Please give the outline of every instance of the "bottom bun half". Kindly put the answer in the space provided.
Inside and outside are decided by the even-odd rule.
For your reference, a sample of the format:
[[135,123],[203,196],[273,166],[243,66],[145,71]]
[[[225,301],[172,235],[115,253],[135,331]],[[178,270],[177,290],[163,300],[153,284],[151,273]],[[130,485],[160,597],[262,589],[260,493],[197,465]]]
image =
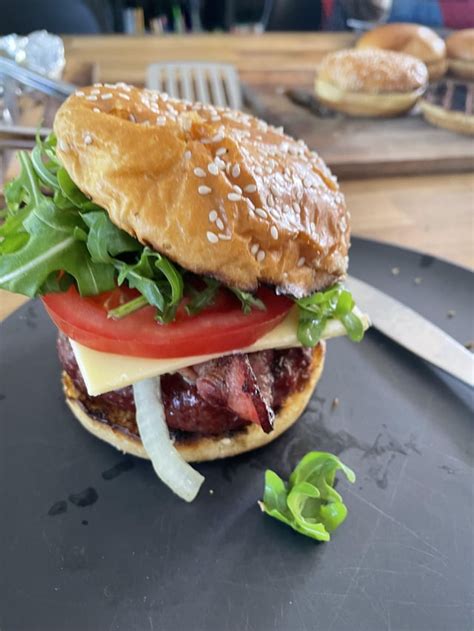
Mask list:
[[357,92],[349,92],[327,82],[317,79],[315,86],[316,95],[321,103],[330,108],[352,116],[369,117],[387,117],[396,116],[412,109],[424,92],[424,88],[407,92],[383,92],[379,93]]
[[[301,390],[290,394],[276,415],[274,430],[267,434],[257,425],[253,423],[241,429],[218,436],[191,435],[184,439],[179,436],[174,445],[187,462],[203,462],[237,455],[264,446],[277,438],[293,425],[304,411],[322,374],[325,356],[325,343],[321,342],[314,350],[309,379]],[[110,424],[106,419],[95,417],[88,412],[79,400],[79,395],[67,373],[63,372],[62,377],[63,390],[69,407],[82,426],[95,436],[123,452],[146,459],[148,457],[140,439],[119,426]]]
[[447,110],[424,99],[421,102],[421,109],[424,116],[427,121],[436,126],[456,132],[470,135],[474,135],[474,116],[466,114],[460,111]]

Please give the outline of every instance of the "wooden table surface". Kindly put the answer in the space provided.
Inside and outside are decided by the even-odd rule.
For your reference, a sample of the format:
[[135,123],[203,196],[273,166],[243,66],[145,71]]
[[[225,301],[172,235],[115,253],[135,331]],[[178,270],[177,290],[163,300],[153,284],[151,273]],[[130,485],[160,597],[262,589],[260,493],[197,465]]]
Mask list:
[[[237,66],[243,81],[255,86],[264,83],[277,86],[311,85],[317,63],[326,52],[353,45],[354,38],[352,34],[315,33],[311,34],[267,34],[259,36],[241,36],[220,35],[141,37],[115,36],[87,37],[65,37],[67,65],[65,78],[69,79],[85,68],[92,68],[94,81],[114,82],[119,80],[137,84],[145,83],[146,66],[153,61],[174,60],[214,60],[231,62]],[[419,176],[415,173],[411,176],[354,180],[344,180],[341,185],[351,212],[353,233],[359,235],[419,250],[468,267],[474,267],[474,179],[472,174],[459,174]],[[23,302],[25,298],[0,291],[0,319],[4,318]]]

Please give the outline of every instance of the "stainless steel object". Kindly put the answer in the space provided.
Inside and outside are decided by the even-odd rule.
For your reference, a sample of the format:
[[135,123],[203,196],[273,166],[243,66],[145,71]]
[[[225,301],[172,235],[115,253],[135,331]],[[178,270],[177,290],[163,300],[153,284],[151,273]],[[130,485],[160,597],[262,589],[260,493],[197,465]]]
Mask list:
[[236,68],[229,64],[222,64],[199,62],[175,62],[170,63],[156,63],[149,66],[147,70],[147,88],[166,92],[172,97],[186,99],[192,101],[199,101],[205,104],[212,104],[218,106],[228,106],[234,109],[242,109],[242,92],[238,74]]
[[17,64],[13,61],[5,58],[0,57],[0,77],[5,77],[16,80],[20,84],[36,89],[50,96],[62,99],[66,98],[75,91],[76,87],[72,84],[61,81],[54,80]]
[[405,348],[472,387],[474,386],[474,356],[464,347],[438,327],[413,310],[386,294],[364,282],[353,277],[348,277],[345,283],[352,293],[359,307],[368,313],[374,327]]

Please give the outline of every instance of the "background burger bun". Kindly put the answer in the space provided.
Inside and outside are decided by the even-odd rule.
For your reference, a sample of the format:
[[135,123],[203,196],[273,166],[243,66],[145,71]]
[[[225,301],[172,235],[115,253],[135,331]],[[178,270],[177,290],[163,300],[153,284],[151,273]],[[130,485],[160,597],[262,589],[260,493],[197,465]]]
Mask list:
[[[186,441],[176,441],[175,446],[187,462],[203,462],[237,455],[263,446],[273,441],[293,425],[303,412],[311,397],[314,389],[322,373],[325,355],[325,345],[322,341],[314,350],[310,376],[303,390],[294,393],[289,396],[276,416],[274,430],[267,434],[262,431],[261,427],[255,424],[251,424],[243,429],[221,437],[201,437]],[[72,412],[82,426],[98,438],[105,441],[119,450],[146,459],[147,455],[140,440],[121,430],[117,426],[113,427],[105,422],[93,417],[86,412],[78,400],[74,386],[67,373],[63,373],[62,380],[66,401]]]
[[356,44],[357,48],[364,49],[368,48],[389,50],[406,53],[418,58],[426,64],[431,82],[437,80],[445,74],[447,68],[446,55],[446,46],[444,40],[434,31],[429,27],[408,23],[392,23],[377,27],[363,35]]
[[446,42],[449,70],[457,76],[468,79],[474,79],[474,28],[456,31],[447,38]]
[[365,50],[348,49],[335,52],[324,57],[319,67],[315,87],[316,94],[321,102],[331,108],[355,116],[393,116],[410,110],[426,89],[429,74],[424,63],[412,56],[391,51],[369,49]]
[[320,157],[303,143],[249,115],[223,108],[216,108],[169,98],[162,94],[121,84],[85,88],[68,98],[56,114],[54,129],[58,139],[56,154],[78,187],[96,203],[105,208],[116,225],[190,271],[215,277],[230,286],[254,291],[260,283],[274,284],[281,292],[301,297],[332,284],[346,274],[349,243],[349,217],[338,184]]

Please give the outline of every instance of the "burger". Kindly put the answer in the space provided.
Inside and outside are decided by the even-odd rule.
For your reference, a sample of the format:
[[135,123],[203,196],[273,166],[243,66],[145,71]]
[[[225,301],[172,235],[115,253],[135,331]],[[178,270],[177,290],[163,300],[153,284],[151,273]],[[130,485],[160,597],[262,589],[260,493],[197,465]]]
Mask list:
[[65,399],[72,413],[88,431],[122,451],[150,459],[159,477],[177,494],[189,501],[195,497],[204,478],[187,463],[229,457],[267,444],[296,422],[311,396],[324,366],[325,339],[346,334],[358,342],[368,323],[341,282],[348,268],[349,214],[335,178],[318,155],[277,128],[242,112],[169,98],[166,94],[120,84],[93,85],[75,92],[57,111],[52,136],[38,140],[32,153],[20,152],[21,173],[5,188],[6,220],[0,228],[0,287],[32,297],[40,296],[59,333],[57,344]]

